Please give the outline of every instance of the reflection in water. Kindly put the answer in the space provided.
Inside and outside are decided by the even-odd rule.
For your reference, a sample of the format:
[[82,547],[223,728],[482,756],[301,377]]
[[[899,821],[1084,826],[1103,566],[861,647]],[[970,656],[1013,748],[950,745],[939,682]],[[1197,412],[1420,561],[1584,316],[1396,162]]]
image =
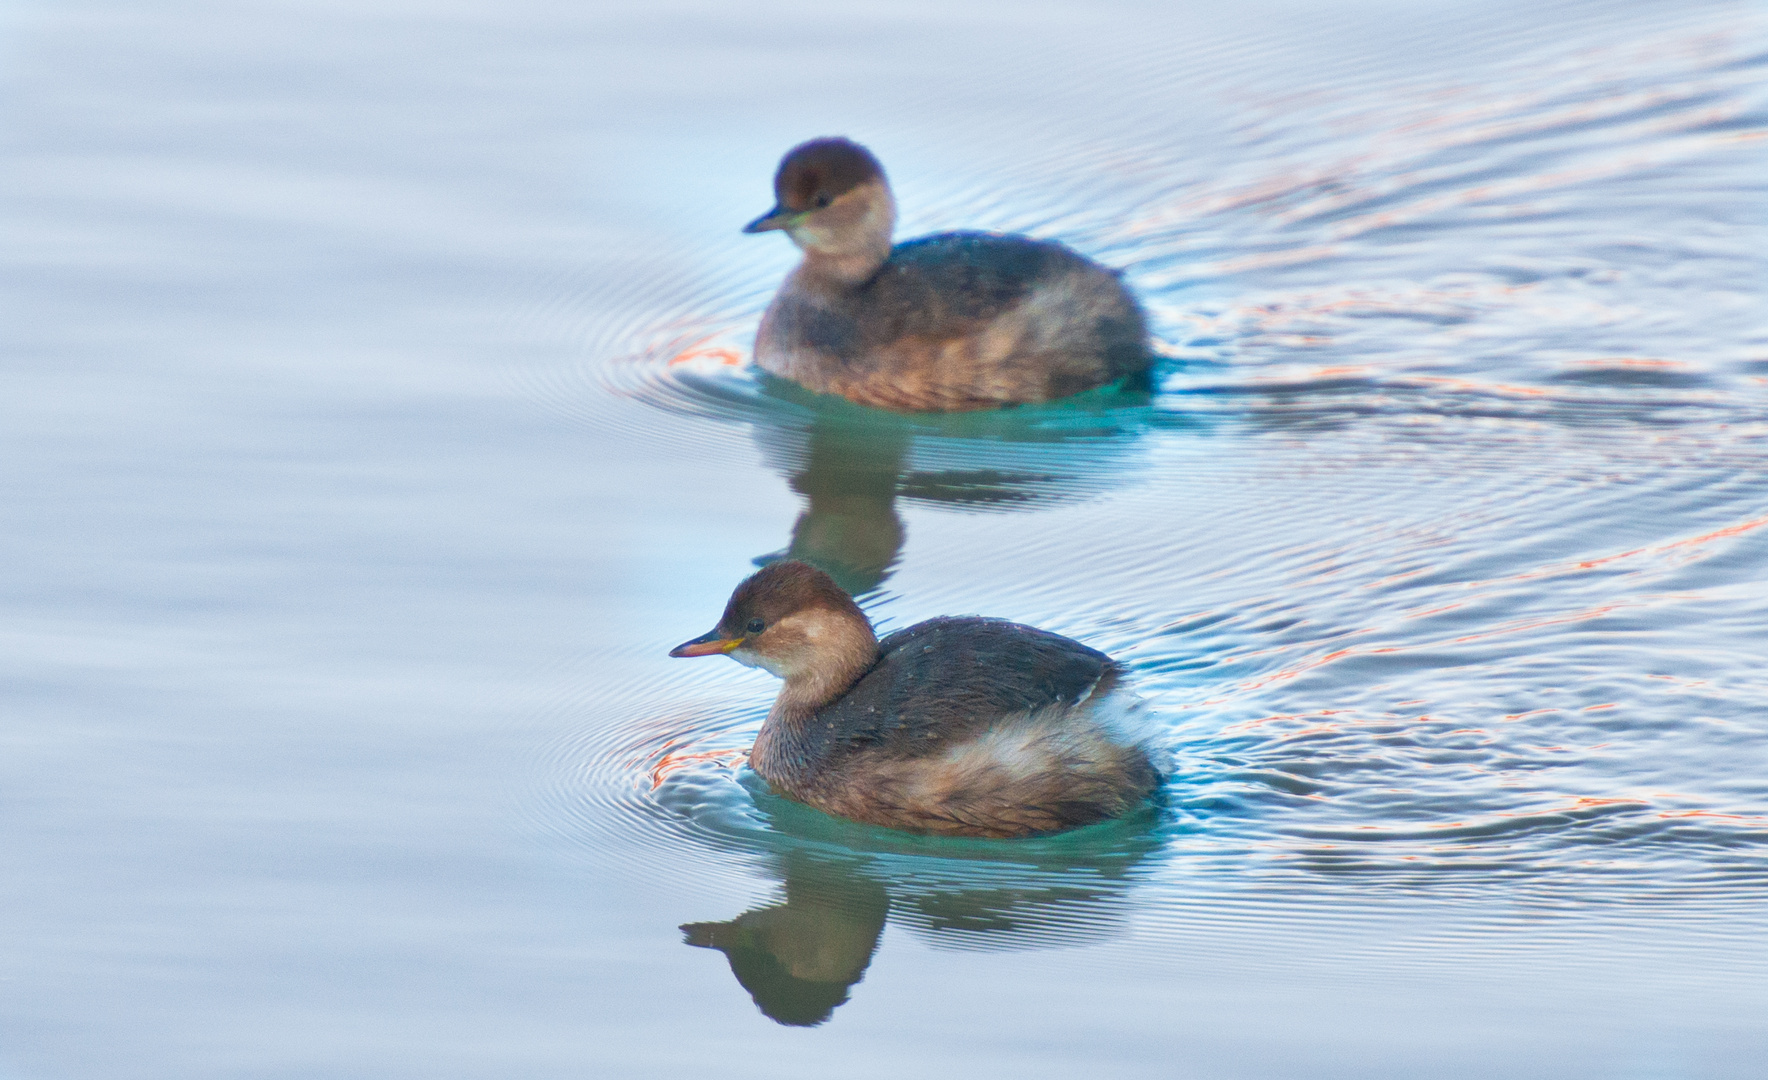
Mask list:
[[936,840],[826,822],[809,826],[820,833],[841,826],[854,837],[901,841],[919,852],[949,852],[962,857],[882,851],[848,850],[824,843],[776,854],[772,872],[783,880],[784,901],[750,910],[728,921],[683,924],[685,943],[724,952],[734,976],[765,1015],[786,1026],[814,1026],[827,1021],[865,974],[889,917],[945,949],[1014,950],[1099,941],[1122,927],[1125,903],[1138,867],[1160,848],[1153,809],[1132,817],[1057,837],[1010,842]]
[[864,976],[887,920],[888,897],[881,883],[860,873],[850,873],[838,863],[799,858],[791,860],[785,875],[785,902],[752,910],[725,922],[692,923],[681,926],[689,945],[718,949],[725,954],[734,975],[764,1014],[786,1026],[814,1026],[829,1019],[834,1008],[847,1001],[849,988]]
[[809,405],[811,412],[758,408],[747,411],[765,459],[808,502],[794,525],[788,548],[756,559],[757,565],[792,557],[822,568],[854,596],[876,590],[888,577],[907,538],[897,499],[973,510],[1022,509],[1077,499],[1114,485],[1131,466],[1133,445],[1153,418],[1146,394],[1113,390],[1083,395],[1054,405],[941,416],[899,416],[822,398],[768,379],[766,393]]
[[[659,426],[686,462],[729,453],[731,429],[751,430],[764,467],[743,477],[764,490],[784,478],[803,499],[785,552],[827,569],[882,621],[926,613],[886,593],[918,512],[1016,511],[1086,501],[1084,511],[972,522],[914,576],[975,609],[1053,613],[1126,661],[1162,711],[1187,768],[1168,785],[1173,881],[1047,866],[1006,868],[1005,855],[901,842],[886,852],[862,830],[782,805],[735,765],[765,707],[757,681],[686,690],[655,677],[615,700],[602,669],[585,675],[559,725],[571,728],[546,810],[599,866],[621,858],[639,883],[763,864],[782,895],[732,922],[689,925],[688,942],[720,949],[764,1013],[789,1024],[826,1022],[862,978],[889,922],[940,944],[1017,949],[1111,933],[1134,910],[1138,952],[1183,971],[1197,1002],[1300,1000],[1306,1032],[1353,1031],[1384,1052],[1413,1007],[1422,1048],[1464,1043],[1466,1023],[1514,1031],[1525,1055],[1575,1029],[1679,1030],[1676,1014],[1759,1033],[1761,882],[1768,879],[1768,788],[1734,766],[1762,751],[1761,590],[1748,588],[1765,553],[1759,305],[1760,231],[1741,227],[1760,192],[1765,106],[1760,26],[1739,34],[1735,12],[1650,28],[1614,48],[1578,28],[1503,64],[1404,80],[1359,61],[1355,81],[1300,96],[1286,75],[1230,108],[1223,140],[1152,137],[1136,124],[997,195],[998,226],[1049,232],[1128,270],[1172,359],[1154,401],[1084,401],[958,417],[886,416],[775,385],[742,364],[755,301],[776,284],[767,267],[689,253],[725,284],[707,296],[647,286],[630,294],[634,322],[584,350],[585,363],[534,376],[542,400],[601,434],[609,421]],[[1244,1050],[1273,1038],[1263,1009],[1197,1013],[1194,1046],[1235,1030],[1204,1071],[1293,1076],[1293,1064],[1242,1066]],[[989,1009],[993,965],[944,965],[1001,1032],[1042,1038],[1050,1020]],[[1010,966],[1060,992],[1077,965],[1052,956]],[[1519,962],[1533,965],[1528,1006],[1486,1015],[1459,1002],[1517,1001]],[[1003,566],[958,547],[1010,538],[1017,557]],[[1000,175],[983,167],[975,191],[951,187],[947,206],[974,206]],[[1637,994],[1620,1010],[1588,989],[1606,984]],[[1443,1070],[1437,1051],[1394,1076]],[[1590,1077],[1625,1073],[1587,1056]],[[615,396],[651,409],[603,408]]]
[[805,463],[788,477],[792,489],[809,500],[793,526],[790,544],[784,551],[756,559],[759,565],[787,558],[805,561],[826,571],[844,589],[856,596],[872,591],[887,578],[900,553],[906,534],[895,505],[910,440],[902,429],[857,430],[828,419],[819,419],[810,430]]
[[[733,974],[763,1013],[783,1025],[812,1026],[824,1023],[863,977],[890,916],[943,947],[1017,949],[1096,940],[1118,927],[1133,868],[1158,849],[1153,810],[1064,836],[1008,843],[927,839],[853,825],[765,796],[773,812],[765,843],[810,843],[772,854],[773,873],[783,881],[785,899],[723,921],[683,924],[685,943],[724,952]],[[897,415],[819,396],[764,375],[758,396],[729,395],[727,413],[751,422],[765,462],[807,500],[784,550],[755,559],[759,565],[789,557],[817,565],[855,596],[877,590],[897,563],[906,537],[898,499],[964,510],[1020,510],[1079,500],[1120,485],[1136,464],[1139,438],[1151,425],[1172,420],[1154,415],[1147,393],[1107,389],[1050,405],[965,414]],[[856,836],[883,845],[880,851],[855,850]]]

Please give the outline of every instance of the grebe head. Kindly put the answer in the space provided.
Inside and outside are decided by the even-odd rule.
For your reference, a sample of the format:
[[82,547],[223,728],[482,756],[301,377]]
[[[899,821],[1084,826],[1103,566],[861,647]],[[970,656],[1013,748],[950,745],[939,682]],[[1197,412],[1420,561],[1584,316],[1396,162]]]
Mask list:
[[857,280],[869,277],[889,256],[895,217],[894,201],[880,163],[867,149],[843,137],[813,139],[790,150],[782,160],[775,177],[776,207],[743,228],[749,234],[781,229],[809,256],[829,261],[832,275]]
[[771,564],[737,585],[716,628],[706,634],[679,645],[669,653],[673,658],[726,654],[746,665],[763,668],[792,683],[832,688],[837,696],[876,660],[878,643],[865,613],[826,573],[800,561],[784,561]]

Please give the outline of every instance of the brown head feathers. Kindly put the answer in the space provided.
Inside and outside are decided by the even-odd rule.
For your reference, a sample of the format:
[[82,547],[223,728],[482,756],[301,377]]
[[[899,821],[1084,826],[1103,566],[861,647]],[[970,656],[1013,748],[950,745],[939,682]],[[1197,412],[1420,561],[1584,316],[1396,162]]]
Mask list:
[[884,175],[881,164],[867,149],[845,138],[829,137],[807,141],[790,150],[781,161],[774,182],[777,201],[781,207],[796,211],[814,210],[828,205],[841,195],[868,181],[882,179]]
[[804,562],[788,560],[770,564],[740,583],[733,593],[718,626],[720,634],[732,637],[758,633],[750,625],[759,620],[765,628],[791,615],[812,610],[821,610],[856,621],[869,629],[869,620],[853,599],[824,572]]

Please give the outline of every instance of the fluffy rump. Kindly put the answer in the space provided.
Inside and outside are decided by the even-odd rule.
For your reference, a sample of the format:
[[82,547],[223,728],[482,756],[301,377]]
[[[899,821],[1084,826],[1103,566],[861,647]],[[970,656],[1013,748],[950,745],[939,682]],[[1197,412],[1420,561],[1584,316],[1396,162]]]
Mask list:
[[1057,704],[1004,717],[984,730],[926,757],[868,759],[847,774],[839,790],[822,793],[813,802],[829,812],[863,821],[937,834],[989,837],[1021,837],[1079,827],[1126,814],[1149,795],[1160,779],[1144,741],[1128,730],[1140,702],[1120,692],[1074,706]]

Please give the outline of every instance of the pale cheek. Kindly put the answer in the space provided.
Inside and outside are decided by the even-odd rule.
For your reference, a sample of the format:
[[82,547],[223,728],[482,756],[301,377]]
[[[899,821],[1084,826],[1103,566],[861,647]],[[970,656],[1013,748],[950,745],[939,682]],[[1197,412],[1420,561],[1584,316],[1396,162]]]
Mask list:
[[813,216],[817,220],[803,219],[787,230],[788,235],[800,249],[831,252],[863,246],[876,233],[882,232],[887,240],[893,217],[893,210],[887,199],[875,197],[873,192],[862,190],[842,197],[832,208],[819,211]]
[[863,226],[868,232],[881,230],[888,233],[893,224],[893,211],[887,202],[881,201],[868,207],[863,219]]
[[788,235],[800,249],[822,249],[831,246],[834,238],[823,229],[805,223],[801,223],[788,230]]
[[746,648],[738,648],[727,654],[733,659],[746,666],[760,668],[782,678],[786,677],[785,673],[776,661],[770,658],[764,657]]

